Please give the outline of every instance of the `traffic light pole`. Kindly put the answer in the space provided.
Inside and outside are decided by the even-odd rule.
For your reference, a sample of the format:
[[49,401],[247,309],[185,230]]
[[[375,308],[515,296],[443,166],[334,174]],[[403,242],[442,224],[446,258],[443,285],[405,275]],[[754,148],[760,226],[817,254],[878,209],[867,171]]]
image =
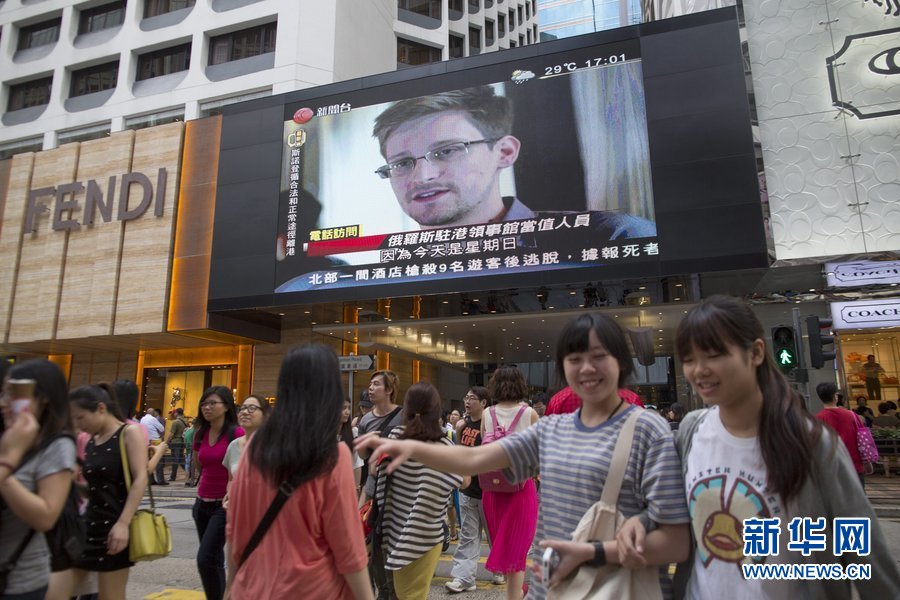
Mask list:
[[801,338],[797,341],[797,360],[798,366],[795,370],[795,379],[797,384],[805,384],[806,390],[806,402],[807,408],[809,411],[812,394],[809,379],[809,374],[802,336],[803,329],[801,327],[800,309],[795,306],[792,310],[792,319],[794,329]]

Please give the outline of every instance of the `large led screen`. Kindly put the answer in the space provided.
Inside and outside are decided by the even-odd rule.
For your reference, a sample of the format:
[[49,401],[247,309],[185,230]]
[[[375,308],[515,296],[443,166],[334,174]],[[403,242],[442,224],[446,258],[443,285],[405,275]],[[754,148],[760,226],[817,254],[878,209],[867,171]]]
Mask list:
[[[541,60],[520,61],[502,80],[366,106],[348,102],[297,107],[284,123],[276,281],[277,293],[568,269],[657,260],[660,250],[656,235],[642,71],[636,42],[569,53],[553,65]],[[538,180],[566,181],[571,193],[536,193]],[[533,126],[536,120],[552,121],[563,115],[570,126],[557,129]],[[526,167],[545,161],[543,168]]]
[[734,9],[724,10],[425,66],[292,93],[227,108],[223,122],[209,305],[211,310],[334,300],[491,289],[764,266],[767,262],[742,54]]

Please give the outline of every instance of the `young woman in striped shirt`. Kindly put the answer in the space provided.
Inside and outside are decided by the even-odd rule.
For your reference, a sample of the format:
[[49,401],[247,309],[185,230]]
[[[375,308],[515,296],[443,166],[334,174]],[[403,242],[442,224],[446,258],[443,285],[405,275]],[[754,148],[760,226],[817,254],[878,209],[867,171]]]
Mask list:
[[[462,483],[462,477],[436,470],[414,460],[409,460],[388,474],[387,469],[388,461],[381,462],[376,472],[376,503],[384,512],[382,547],[386,570],[393,572],[394,589],[399,600],[426,600],[440,554],[443,541],[442,522],[452,490]],[[454,444],[444,435],[440,425],[441,403],[437,390],[430,383],[420,382],[410,387],[405,397],[402,424],[389,435],[389,439],[412,440],[428,446],[449,447]]]

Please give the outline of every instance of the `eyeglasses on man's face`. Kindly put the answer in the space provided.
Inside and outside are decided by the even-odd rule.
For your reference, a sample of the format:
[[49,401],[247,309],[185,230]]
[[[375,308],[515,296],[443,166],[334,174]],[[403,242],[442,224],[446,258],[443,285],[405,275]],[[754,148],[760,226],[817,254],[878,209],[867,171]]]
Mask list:
[[257,411],[261,410],[261,407],[254,405],[249,405],[245,404],[240,406],[239,411],[240,413],[246,412],[252,414],[256,413]]
[[443,165],[459,160],[468,154],[468,147],[474,144],[494,144],[497,139],[482,139],[480,140],[455,142],[438,147],[418,157],[405,157],[389,163],[379,168],[375,172],[383,179],[406,176],[412,173],[415,169],[417,162],[422,159],[433,165]]

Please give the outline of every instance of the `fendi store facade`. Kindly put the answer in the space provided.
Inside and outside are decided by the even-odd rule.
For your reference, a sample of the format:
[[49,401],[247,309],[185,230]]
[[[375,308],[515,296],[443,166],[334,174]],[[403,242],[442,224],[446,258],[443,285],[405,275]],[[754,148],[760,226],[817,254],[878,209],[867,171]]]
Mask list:
[[[130,378],[142,388],[142,409],[151,406],[167,411],[181,406],[190,417],[196,415],[199,396],[209,384],[232,387],[238,400],[251,392],[274,397],[280,360],[290,346],[313,340],[329,343],[329,338],[314,334],[308,325],[292,327],[268,312],[255,319],[226,318],[206,313],[221,125],[221,117],[115,133],[104,139],[68,144],[49,151],[20,154],[0,162],[0,349],[0,355],[14,360],[48,356],[65,371],[71,386]],[[391,364],[407,382],[437,373],[421,373],[416,360],[397,358]],[[343,305],[317,306],[317,317],[326,323],[346,318]],[[338,354],[348,350],[336,339],[331,344]]]

